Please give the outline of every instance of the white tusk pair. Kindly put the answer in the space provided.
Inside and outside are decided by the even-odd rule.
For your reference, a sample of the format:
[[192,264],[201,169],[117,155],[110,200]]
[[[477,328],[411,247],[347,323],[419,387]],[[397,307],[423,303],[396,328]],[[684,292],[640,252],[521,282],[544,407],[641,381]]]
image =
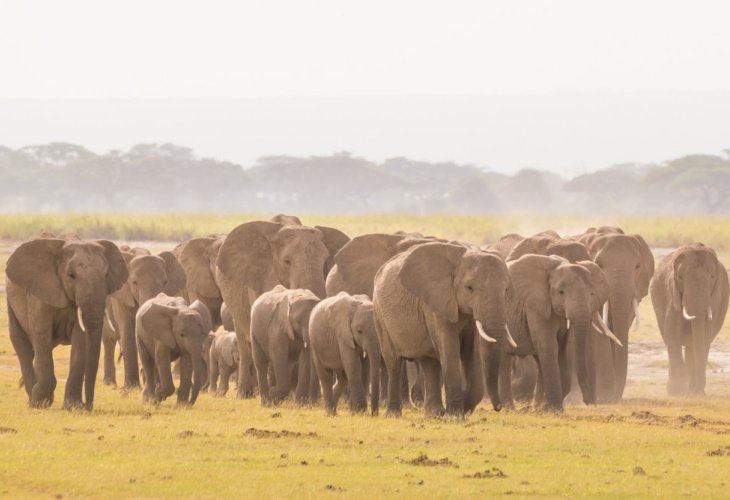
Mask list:
[[[479,335],[486,341],[491,343],[495,343],[498,341],[487,334],[483,327],[482,323],[478,320],[476,320],[476,324]],[[506,338],[509,344],[514,348],[518,347],[509,330],[508,326],[505,323],[505,332]]]
[[635,316],[635,330],[638,330],[640,327],[640,317],[639,304],[635,297],[633,300],[633,305]]
[[[600,327],[600,331],[619,346],[623,347],[623,345],[619,339],[613,334],[597,312],[595,314],[595,320],[597,320]],[[593,328],[596,328],[595,323]]]
[[105,311],[105,317],[108,325],[112,331],[112,332],[116,332],[116,331],[106,310]]
[[683,307],[682,311],[684,319],[688,320],[690,321],[695,319],[696,317],[697,316],[691,315],[689,315],[686,309],[686,307],[684,304]]
[[86,330],[85,323],[84,324],[82,309],[79,307],[77,307],[77,316],[80,328],[85,334]]

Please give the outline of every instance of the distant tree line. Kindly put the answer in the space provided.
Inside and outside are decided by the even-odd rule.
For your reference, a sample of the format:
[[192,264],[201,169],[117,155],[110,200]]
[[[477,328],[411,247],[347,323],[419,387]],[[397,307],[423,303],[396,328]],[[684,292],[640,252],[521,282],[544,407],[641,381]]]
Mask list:
[[125,152],[116,150],[100,155],[72,143],[53,143],[14,150],[0,145],[0,211],[5,212],[272,212],[357,214],[377,212],[440,213],[525,213],[647,215],[660,214],[730,214],[730,149],[722,155],[690,155],[657,164],[620,164],[568,179],[547,171],[524,169],[510,176],[472,165],[449,162],[433,163],[397,157],[377,163],[344,151],[328,156],[265,156],[248,168],[229,162],[197,157],[190,148],[167,143],[139,144]]

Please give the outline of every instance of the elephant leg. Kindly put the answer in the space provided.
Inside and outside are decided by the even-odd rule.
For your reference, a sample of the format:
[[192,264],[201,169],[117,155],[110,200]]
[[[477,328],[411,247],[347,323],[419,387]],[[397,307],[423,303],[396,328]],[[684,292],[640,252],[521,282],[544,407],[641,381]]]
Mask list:
[[276,385],[270,388],[269,392],[272,402],[277,404],[284,400],[289,395],[291,388],[291,382],[290,367],[287,354],[288,346],[280,346],[284,352],[273,352],[271,358],[276,381]]
[[20,364],[22,379],[28,397],[31,398],[32,389],[36,383],[36,378],[33,366],[33,360],[34,356],[33,347],[28,336],[22,328],[16,318],[12,309],[8,306],[9,331],[11,342],[17,355]]
[[138,339],[138,351],[140,359],[145,376],[145,384],[143,392],[143,400],[146,402],[154,402],[156,389],[156,371],[154,362],[154,358],[144,345]]
[[365,385],[362,375],[362,364],[360,355],[357,351],[346,347],[340,346],[340,353],[345,373],[350,389],[350,409],[352,413],[361,413],[367,411],[367,399],[365,391]]
[[309,385],[309,392],[308,396],[311,404],[316,404],[319,400],[321,394],[320,387],[319,377],[317,372],[314,367],[313,358],[312,352],[310,350],[309,355],[310,370]]
[[663,337],[668,353],[668,362],[669,360],[667,391],[670,396],[681,396],[686,394],[687,388],[687,371],[682,351],[681,336],[681,325],[674,324],[673,320],[665,321],[665,331]]
[[406,370],[407,361],[404,361],[404,368],[401,373],[401,388],[400,392],[402,396],[402,403],[405,407],[410,405],[409,388],[409,383],[407,369]]
[[688,393],[692,396],[701,396],[705,394],[706,378],[706,370],[708,359],[711,334],[707,331],[709,326],[705,317],[703,316],[691,321],[691,341],[692,353],[687,355],[688,360],[692,362],[688,363],[689,369]]
[[559,356],[557,339],[552,336],[547,338],[538,338],[536,344],[538,355],[546,409],[554,411],[562,411],[563,407],[563,397],[561,385],[561,375],[559,367],[558,356]]
[[155,364],[159,378],[159,384],[155,390],[155,398],[158,403],[175,393],[171,369],[171,354],[169,349],[161,344],[155,344]]
[[539,369],[536,360],[534,356],[526,356],[521,358],[515,357],[513,360],[513,365],[510,370],[510,375],[514,374],[510,388],[515,399],[523,402],[532,403],[534,399],[537,383]]
[[[464,402],[463,411],[468,414],[472,412],[481,401],[484,396],[484,378],[480,361],[480,357],[476,343],[476,333],[468,332],[462,335],[461,352],[461,360],[466,381],[466,389],[464,395]],[[494,391],[498,397],[498,369],[495,374],[497,378],[494,382]],[[501,403],[494,404],[495,410],[501,409]],[[497,357],[501,356],[498,352]]]
[[[33,362],[36,376],[36,381],[31,391],[30,404],[31,407],[46,407],[51,405],[53,401],[53,396],[57,383],[55,375],[52,354],[52,340],[50,334],[34,336],[33,349],[35,354]],[[51,331],[50,324],[47,332]]]
[[209,393],[215,395],[217,394],[217,384],[219,376],[220,371],[219,364],[219,359],[211,354],[210,361],[209,379],[208,390]]
[[117,340],[109,334],[105,332],[103,335],[102,339],[104,351],[104,368],[103,383],[106,385],[116,386],[116,377],[115,354]]
[[[519,358],[513,358],[513,356],[503,352],[499,370],[499,392],[501,401],[504,407],[510,409],[514,409],[514,399],[512,389],[512,376],[513,364],[515,361],[519,362]],[[489,369],[486,367],[485,371]]]
[[423,373],[424,397],[424,411],[427,416],[442,416],[445,412],[442,399],[441,390],[441,379],[440,374],[441,368],[438,360],[431,358],[425,358],[420,361],[421,368]]
[[453,416],[463,416],[464,412],[464,393],[462,389],[462,367],[460,361],[460,350],[457,339],[449,339],[440,343],[439,350],[441,361],[441,369],[444,385],[446,397],[446,413]]
[[[251,345],[252,349],[252,357],[258,376],[260,397],[263,405],[271,404],[269,382],[270,379],[269,372],[271,368],[268,357],[261,346],[254,340]],[[238,383],[240,386],[241,380],[240,371],[241,369],[239,362],[239,368]]]
[[324,400],[326,413],[327,415],[332,416],[336,415],[336,402],[333,391],[333,371],[328,369],[323,366],[317,357],[313,355],[312,358],[313,364],[319,380],[321,384],[322,395]]
[[86,333],[76,326],[73,330],[71,338],[71,347],[69,369],[65,390],[64,401],[64,409],[78,409],[83,407],[82,393],[86,351]]
[[[239,349],[239,362],[237,388],[237,398],[253,398],[256,385],[256,375],[253,373],[254,369],[254,365],[250,327],[250,305],[244,304],[242,310],[235,314],[231,308]],[[261,374],[257,368],[255,372],[261,379]]]
[[404,362],[403,358],[396,358],[388,367],[388,406],[386,416],[400,417],[402,413],[402,398],[400,393],[401,387],[401,374]]
[[179,361],[180,381],[177,393],[177,405],[188,405],[190,402],[190,392],[192,384],[193,368],[191,358],[189,354],[182,354]]
[[217,394],[220,396],[225,396],[229,389],[229,382],[231,374],[231,368],[221,359],[220,368],[220,383]]
[[413,361],[406,361],[406,369],[408,373],[408,378],[412,383],[410,390],[410,394],[411,402],[417,407],[422,407],[424,403],[424,388],[423,371],[419,362]]
[[344,394],[345,399],[349,401],[349,394],[348,381],[345,372],[341,370],[333,373],[336,375],[336,382],[334,386],[333,392],[335,404],[336,406],[341,398]]
[[121,349],[123,354],[124,370],[124,389],[135,389],[140,387],[139,374],[138,356],[135,331],[136,326],[135,319],[137,308],[119,305],[115,305],[114,312],[119,330],[119,336]]
[[596,399],[599,404],[614,403],[614,396],[616,391],[615,368],[613,357],[612,341],[603,335],[599,335],[594,337],[594,352],[596,375]]
[[560,381],[562,393],[562,402],[570,391],[571,387],[572,364],[568,354],[569,341],[566,334],[564,338],[559,340],[558,347],[558,363],[560,374]]
[[309,352],[307,349],[301,349],[298,356],[298,361],[297,382],[295,390],[295,402],[300,405],[305,405],[309,403],[309,394],[311,389],[310,385],[311,375],[311,366]]

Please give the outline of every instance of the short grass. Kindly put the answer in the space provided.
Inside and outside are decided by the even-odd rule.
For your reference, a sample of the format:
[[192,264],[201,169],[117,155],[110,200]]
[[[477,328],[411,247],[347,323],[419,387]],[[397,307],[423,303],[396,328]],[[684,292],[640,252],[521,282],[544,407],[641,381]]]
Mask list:
[[[19,368],[7,334],[7,314],[0,308],[0,496],[17,497],[325,497],[332,495],[351,497],[473,497],[486,495],[639,497],[724,496],[730,483],[730,383],[721,368],[708,373],[708,398],[699,399],[670,398],[664,395],[664,380],[630,380],[625,402],[614,406],[569,406],[564,415],[545,415],[528,410],[495,413],[485,405],[464,421],[424,419],[420,411],[408,408],[401,419],[351,415],[342,407],[338,418],[325,417],[322,408],[299,408],[288,402],[278,408],[263,408],[257,400],[242,401],[203,394],[192,409],[179,409],[169,400],[157,408],[142,404],[140,392],[126,393],[98,384],[94,412],[67,412],[60,409],[68,363],[69,348],[60,346],[54,353],[59,381],[55,404],[47,410],[28,410],[24,391],[18,388]],[[671,246],[697,238],[725,249],[729,231],[701,233],[699,224],[710,224],[707,219],[658,221],[655,230],[649,220],[566,221],[562,227],[552,218],[516,219],[469,217],[418,217],[414,216],[320,217],[304,217],[306,223],[338,226],[352,235],[372,231],[409,230],[480,243],[509,231],[528,233],[550,226],[571,233],[589,224],[618,223],[630,231],[639,231],[658,246]],[[16,238],[30,237],[43,229],[130,240],[167,240],[170,248],[176,240],[192,235],[226,231],[245,220],[246,216],[77,216],[0,217],[0,235]],[[649,299],[642,302],[642,328],[630,334],[633,340],[660,340]],[[437,464],[413,465],[422,454]],[[730,340],[727,327],[717,341]],[[657,229],[679,228],[671,236]]]

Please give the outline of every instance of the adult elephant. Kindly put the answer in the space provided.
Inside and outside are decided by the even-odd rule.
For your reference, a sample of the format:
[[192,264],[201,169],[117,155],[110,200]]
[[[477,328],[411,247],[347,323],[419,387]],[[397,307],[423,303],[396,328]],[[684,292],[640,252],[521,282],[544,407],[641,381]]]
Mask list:
[[[477,330],[484,337],[499,344],[506,333],[505,296],[510,282],[505,263],[495,254],[454,244],[431,242],[418,245],[394,257],[381,267],[376,276],[373,299],[376,327],[388,373],[388,414],[398,416],[401,412],[400,377],[404,359],[420,360],[424,373],[426,414],[442,414],[444,410],[441,398],[440,376],[442,371],[446,395],[446,414],[461,415],[472,411],[482,398],[484,390],[477,341]],[[497,351],[488,389],[495,410],[501,409],[498,391],[499,352]]]
[[719,261],[714,250],[698,242],[681,247],[665,257],[659,264],[650,287],[651,297],[660,331],[669,354],[669,377],[667,388],[669,395],[703,395],[706,382],[706,368],[710,345],[722,326],[727,312],[730,289],[727,270]]
[[[251,304],[262,294],[280,284],[287,288],[302,288],[310,290],[319,297],[325,297],[325,277],[333,264],[333,257],[350,238],[337,229],[321,226],[310,227],[291,223],[283,224],[279,222],[255,221],[239,225],[224,238],[217,256],[216,281],[233,320],[240,350],[237,392],[238,398],[253,397],[256,382],[251,354],[250,315]],[[314,379],[311,390],[315,390]]]
[[[597,325],[608,337],[612,335],[600,317],[599,311],[608,294],[608,288],[604,274],[596,264],[591,261],[572,263],[561,257],[528,254],[508,264],[512,287],[508,302],[508,326],[515,336],[517,347],[502,346],[505,352],[516,357],[534,356],[539,368],[537,395],[542,398],[546,408],[555,411],[563,411],[563,400],[570,390],[569,336],[575,336],[576,369],[584,400],[588,404],[595,403],[595,372],[592,368],[592,355],[593,324]],[[500,394],[506,405],[512,406],[511,363],[503,358],[500,376]]]
[[124,362],[124,387],[128,389],[139,387],[139,370],[135,331],[135,316],[141,304],[163,292],[168,295],[176,295],[184,288],[186,281],[185,272],[174,254],[168,251],[161,252],[157,255],[151,255],[148,250],[141,248],[133,248],[121,252],[128,269],[129,278],[124,285],[107,299],[107,323],[103,331],[104,357],[104,383],[116,385],[115,348],[118,340]]
[[[56,385],[52,349],[59,344],[71,344],[70,364],[64,399],[64,408],[93,407],[95,383],[100,353],[102,330],[107,296],[121,288],[127,279],[128,272],[121,253],[115,244],[107,240],[89,241],[67,240],[51,238],[39,238],[22,244],[11,254],[6,265],[9,326],[10,337],[20,363],[24,385],[32,407],[45,407],[52,403]],[[81,398],[83,386],[85,401]]]
[[190,302],[198,300],[204,303],[210,312],[214,331],[221,325],[220,311],[223,303],[222,295],[216,280],[216,263],[218,252],[223,241],[225,235],[209,235],[209,236],[193,238],[177,246],[173,251],[185,272],[186,278],[186,284],[180,294]]
[[637,327],[639,323],[639,303],[648,293],[649,285],[654,272],[654,258],[644,239],[638,234],[630,235],[624,234],[620,228],[607,226],[592,228],[578,239],[588,247],[592,259],[605,273],[609,288],[609,298],[603,310],[603,320],[619,339],[622,345],[617,345],[604,338],[596,338],[597,403],[614,403],[621,400],[626,383],[628,360],[628,337],[630,327],[635,318]]

